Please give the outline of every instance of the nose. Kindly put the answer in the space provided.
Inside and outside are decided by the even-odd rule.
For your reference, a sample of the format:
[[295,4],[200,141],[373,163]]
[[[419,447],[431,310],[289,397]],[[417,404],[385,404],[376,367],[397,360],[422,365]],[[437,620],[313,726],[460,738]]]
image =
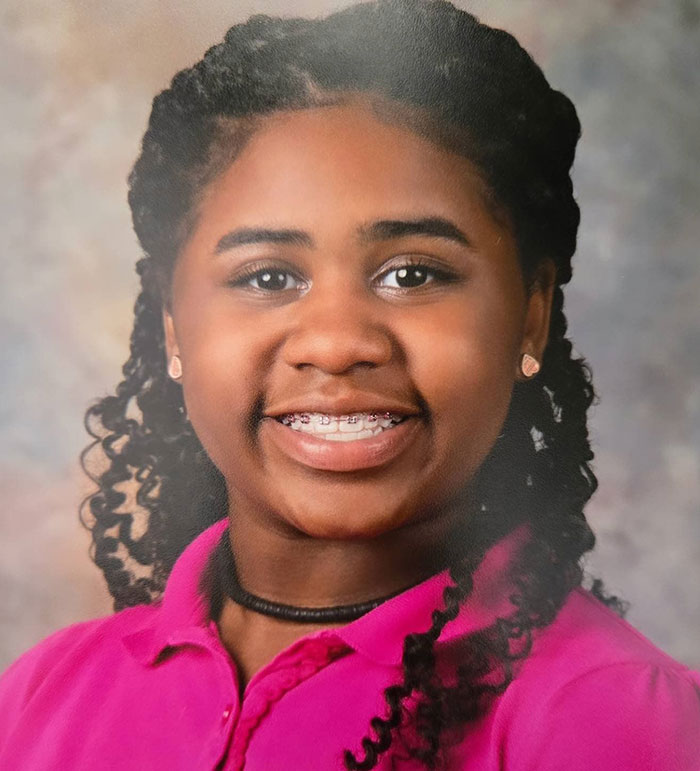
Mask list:
[[392,358],[394,347],[389,329],[369,298],[363,298],[359,292],[322,292],[313,287],[304,298],[295,304],[293,328],[286,338],[282,350],[283,361],[295,368],[313,367],[330,374],[341,374],[362,366],[372,368],[388,363]]

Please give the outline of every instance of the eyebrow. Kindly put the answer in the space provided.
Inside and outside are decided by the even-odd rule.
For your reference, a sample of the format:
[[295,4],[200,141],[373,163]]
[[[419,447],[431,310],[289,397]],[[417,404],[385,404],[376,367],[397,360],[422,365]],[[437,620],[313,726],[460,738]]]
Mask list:
[[[374,242],[395,239],[415,235],[451,240],[465,246],[471,246],[469,239],[458,227],[448,220],[440,217],[429,217],[410,220],[381,220],[362,226],[358,230],[360,240],[367,242]],[[281,244],[313,248],[314,240],[307,232],[295,229],[241,228],[225,234],[217,243],[214,251],[216,255],[233,248],[246,245],[264,243]]]
[[303,231],[291,229],[245,228],[240,228],[226,234],[217,242],[214,252],[217,255],[229,249],[250,244],[263,243],[283,244],[313,248],[313,240],[309,234]]
[[399,238],[407,236],[420,235],[451,240],[465,246],[471,246],[471,243],[467,237],[458,227],[448,220],[440,217],[429,217],[413,220],[382,220],[360,228],[360,235],[363,240],[372,242]]

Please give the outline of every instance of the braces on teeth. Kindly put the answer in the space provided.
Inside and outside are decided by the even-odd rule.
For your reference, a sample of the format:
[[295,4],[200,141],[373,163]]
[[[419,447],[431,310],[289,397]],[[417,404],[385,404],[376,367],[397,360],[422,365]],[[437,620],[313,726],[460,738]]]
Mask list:
[[283,416],[280,420],[284,425],[289,426],[295,423],[306,425],[313,423],[324,426],[327,426],[333,423],[346,426],[351,425],[355,425],[361,422],[365,423],[383,425],[388,422],[394,425],[399,423],[404,419],[403,416],[394,414],[390,412],[380,413],[373,412],[366,414],[356,414],[337,416],[332,416],[320,414],[313,415],[309,413],[288,414]]
[[333,416],[325,414],[305,412],[285,415],[276,419],[292,430],[313,435],[321,439],[336,442],[346,442],[369,438],[376,436],[384,431],[391,429],[403,421],[406,417],[389,412],[358,413],[338,416]]

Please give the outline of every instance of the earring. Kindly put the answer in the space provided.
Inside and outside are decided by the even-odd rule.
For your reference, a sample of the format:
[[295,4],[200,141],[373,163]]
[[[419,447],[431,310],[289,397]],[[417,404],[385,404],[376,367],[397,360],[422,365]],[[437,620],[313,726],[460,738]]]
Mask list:
[[540,363],[534,357],[527,353],[522,354],[520,366],[522,373],[525,377],[529,379],[535,376],[540,370]]
[[171,378],[175,380],[179,380],[182,376],[182,364],[179,355],[175,354],[171,358],[168,367],[168,373]]

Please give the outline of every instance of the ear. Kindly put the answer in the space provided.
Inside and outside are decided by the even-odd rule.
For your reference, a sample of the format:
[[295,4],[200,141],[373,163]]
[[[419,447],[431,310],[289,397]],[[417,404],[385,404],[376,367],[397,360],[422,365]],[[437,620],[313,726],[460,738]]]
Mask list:
[[522,341],[517,364],[517,370],[518,380],[527,380],[520,368],[520,361],[522,354],[527,353],[534,357],[541,365],[548,340],[550,319],[554,290],[556,286],[556,267],[550,259],[544,259],[537,268],[530,289],[527,305]]
[[162,315],[164,334],[166,358],[166,365],[171,359],[173,355],[179,355],[179,348],[176,335],[173,318],[170,312],[164,307],[162,311]]

